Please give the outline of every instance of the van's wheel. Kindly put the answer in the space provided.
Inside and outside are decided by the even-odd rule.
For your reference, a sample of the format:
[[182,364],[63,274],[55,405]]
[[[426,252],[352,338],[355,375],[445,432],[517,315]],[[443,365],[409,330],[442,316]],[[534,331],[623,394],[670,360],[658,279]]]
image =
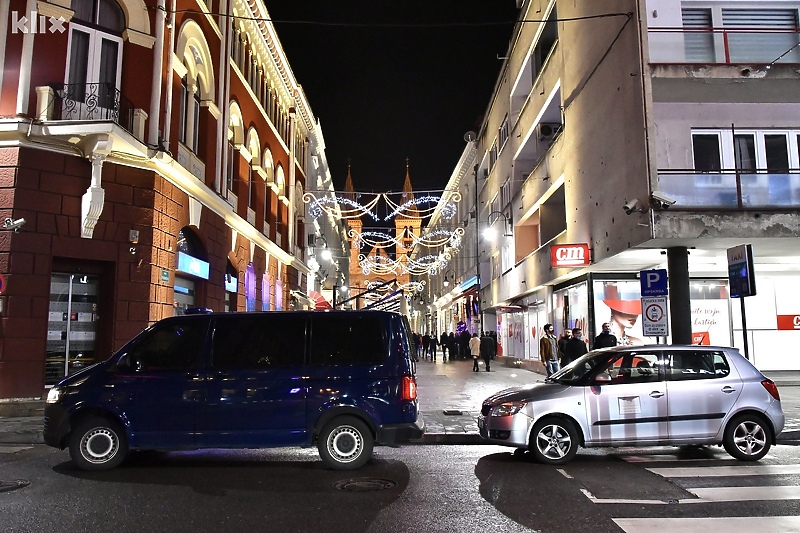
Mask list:
[[723,439],[723,446],[730,455],[739,460],[746,461],[758,461],[768,453],[773,439],[771,430],[761,417],[749,414],[743,414],[732,419],[726,427]]
[[70,456],[77,467],[83,470],[108,470],[116,467],[124,460],[128,452],[127,438],[121,426],[117,423],[95,415],[79,423],[71,433],[69,445]]
[[577,433],[572,423],[568,420],[556,417],[548,417],[537,422],[532,429],[529,446],[529,450],[538,462],[551,465],[560,465],[571,461],[577,453],[579,444]]
[[367,425],[359,419],[351,416],[340,416],[327,423],[319,436],[317,445],[321,459],[327,467],[337,470],[354,470],[360,468],[370,459],[374,444],[374,440],[371,432]]

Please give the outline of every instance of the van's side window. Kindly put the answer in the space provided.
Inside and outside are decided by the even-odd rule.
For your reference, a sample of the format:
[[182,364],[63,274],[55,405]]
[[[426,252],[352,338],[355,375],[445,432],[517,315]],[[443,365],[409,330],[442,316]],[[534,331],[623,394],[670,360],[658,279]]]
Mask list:
[[312,316],[312,338],[310,362],[314,366],[345,365],[363,365],[378,364],[384,362],[387,357],[387,343],[385,339],[385,327],[381,316],[320,314]]
[[216,318],[213,345],[212,366],[217,369],[224,370],[251,369],[267,369],[303,365],[305,346],[305,328],[306,320],[303,315],[288,313],[268,313],[249,316],[236,315]]
[[129,352],[128,359],[131,370],[138,372],[165,371],[175,371],[195,369],[202,352],[207,330],[208,320],[192,320],[180,321],[176,320],[159,324]]

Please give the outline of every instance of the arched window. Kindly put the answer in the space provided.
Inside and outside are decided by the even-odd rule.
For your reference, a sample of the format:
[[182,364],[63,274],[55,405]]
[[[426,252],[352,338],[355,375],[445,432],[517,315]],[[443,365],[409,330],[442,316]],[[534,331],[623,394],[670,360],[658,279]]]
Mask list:
[[75,14],[70,24],[68,65],[65,78],[67,99],[85,104],[77,111],[80,115],[68,117],[76,119],[86,119],[97,118],[97,107],[117,110],[119,106],[118,90],[120,86],[122,54],[122,33],[125,28],[124,12],[114,0],[73,0],[71,6]]
[[178,135],[179,141],[185,144],[186,142],[187,127],[188,113],[189,99],[188,80],[187,76],[184,76],[181,81],[181,90],[179,106],[179,128]]

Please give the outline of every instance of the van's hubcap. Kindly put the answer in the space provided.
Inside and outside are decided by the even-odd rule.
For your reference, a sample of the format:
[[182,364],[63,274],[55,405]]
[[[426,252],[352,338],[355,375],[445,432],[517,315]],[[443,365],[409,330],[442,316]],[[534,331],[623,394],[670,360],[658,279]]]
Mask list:
[[360,433],[354,428],[350,426],[340,426],[333,431],[328,438],[328,449],[332,457],[341,462],[349,462],[358,458],[361,454],[363,450],[363,440]]
[[83,438],[81,444],[81,449],[86,460],[95,463],[101,463],[106,462],[115,456],[119,447],[119,442],[115,433],[105,428],[97,428],[86,433]]

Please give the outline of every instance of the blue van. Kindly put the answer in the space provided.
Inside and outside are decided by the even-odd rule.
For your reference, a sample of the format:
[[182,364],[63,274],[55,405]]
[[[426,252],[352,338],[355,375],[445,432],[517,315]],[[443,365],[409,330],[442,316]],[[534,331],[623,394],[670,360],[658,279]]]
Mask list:
[[410,334],[406,318],[396,313],[372,311],[293,312],[231,313],[177,316],[159,321],[135,337],[108,360],[66,377],[49,391],[45,410],[44,437],[46,444],[61,449],[68,447],[73,462],[83,470],[106,470],[121,464],[129,450],[184,450],[204,448],[254,448],[317,445],[323,463],[332,469],[355,470],[369,461],[374,445],[392,445],[423,436],[424,424],[419,413],[414,364],[411,359]]

